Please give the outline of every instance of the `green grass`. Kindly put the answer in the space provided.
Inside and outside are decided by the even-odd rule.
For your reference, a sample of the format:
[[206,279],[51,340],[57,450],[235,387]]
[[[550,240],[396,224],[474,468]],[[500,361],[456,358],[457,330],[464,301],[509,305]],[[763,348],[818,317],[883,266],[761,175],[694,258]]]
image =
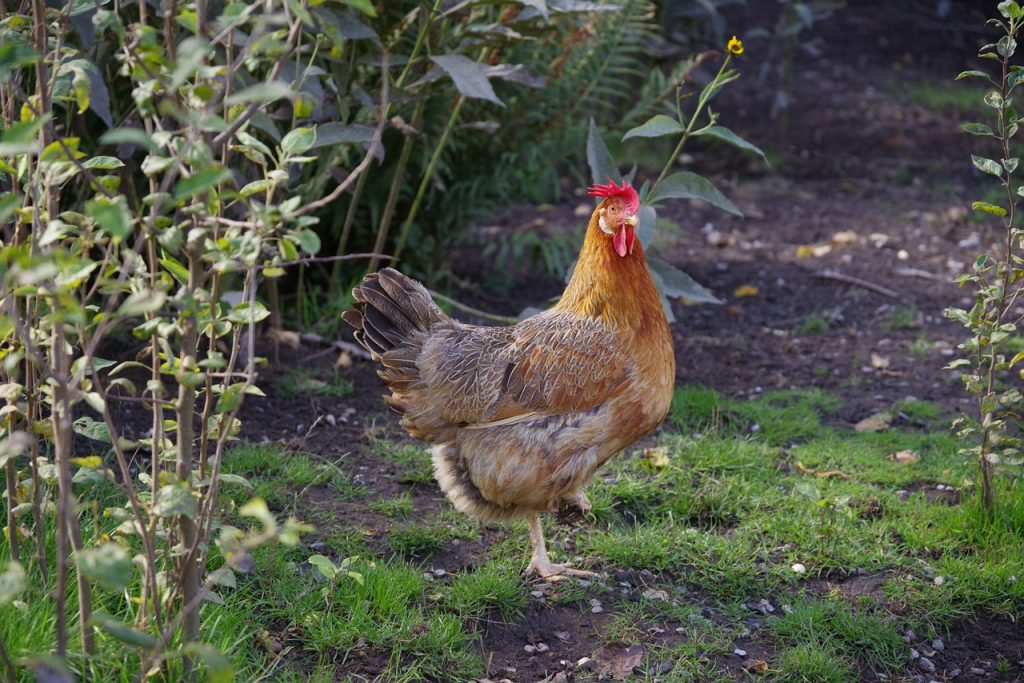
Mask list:
[[[982,519],[973,486],[974,466],[965,462],[936,405],[916,400],[899,401],[892,410],[909,418],[879,433],[858,433],[831,421],[840,401],[821,391],[770,392],[749,400],[726,398],[704,387],[678,388],[666,430],[659,440],[669,462],[658,466],[629,452],[607,464],[588,488],[593,515],[575,528],[544,520],[552,559],[600,571],[604,578],[589,583],[571,579],[544,589],[540,605],[522,574],[530,550],[524,522],[492,524],[488,531],[448,507],[423,516],[412,503],[432,490],[429,453],[422,445],[375,438],[371,453],[392,473],[385,495],[354,483],[352,465],[270,445],[240,445],[225,453],[223,472],[247,479],[252,488],[233,478],[223,484],[221,500],[230,521],[239,504],[258,493],[277,511],[315,521],[319,529],[299,547],[269,546],[254,549],[252,572],[237,575],[237,587],[217,589],[225,604],[205,604],[202,613],[205,637],[233,661],[238,681],[256,678],[271,665],[267,638],[293,649],[269,676],[273,680],[373,679],[404,682],[477,680],[487,675],[480,646],[483,630],[506,621],[511,631],[532,632],[558,613],[588,621],[598,644],[619,640],[644,644],[643,670],[670,663],[669,673],[633,676],[647,681],[732,680],[738,646],[765,658],[769,671],[749,677],[771,681],[848,681],[869,670],[899,681],[913,674],[902,632],[940,633],[964,617],[986,612],[1018,620],[1024,616],[1024,484],[1000,480],[1003,509],[995,523]],[[31,583],[23,607],[0,605],[0,633],[16,658],[51,648],[54,630],[51,612],[31,606],[48,603],[51,584]],[[103,636],[103,657],[69,660],[81,680],[132,680],[137,659],[129,648]],[[116,525],[115,518],[93,514],[120,503],[116,489],[102,482],[82,497],[87,545]],[[359,579],[341,575],[331,592],[306,561],[315,552],[337,561],[352,557]],[[95,602],[115,615],[127,613],[123,595],[98,589]],[[882,588],[864,595],[841,588],[862,575]],[[914,464],[897,463],[887,456],[905,449],[921,456]],[[958,488],[959,499],[934,495],[937,484]],[[751,612],[762,597],[772,601],[774,613]],[[753,615],[765,625],[751,634],[740,635]],[[359,668],[368,660],[384,668],[368,673]],[[599,600],[605,614],[590,615],[593,600]],[[561,646],[544,630],[553,652]],[[637,586],[624,594],[621,581]]]
[[830,327],[829,319],[817,312],[808,315],[794,331],[799,336],[810,336],[825,333]]
[[340,376],[336,369],[328,371],[300,366],[291,370],[278,381],[276,389],[279,394],[288,397],[307,397],[311,396],[340,398],[351,395],[354,391],[354,386],[351,381]]

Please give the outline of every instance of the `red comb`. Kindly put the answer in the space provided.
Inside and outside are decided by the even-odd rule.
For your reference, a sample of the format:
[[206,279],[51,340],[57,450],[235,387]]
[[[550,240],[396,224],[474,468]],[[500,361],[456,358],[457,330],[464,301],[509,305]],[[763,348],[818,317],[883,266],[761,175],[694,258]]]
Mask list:
[[621,186],[618,186],[609,176],[607,185],[594,184],[588,188],[588,195],[594,197],[620,197],[625,201],[627,210],[631,213],[636,213],[639,209],[640,205],[639,196],[629,182],[623,181]]

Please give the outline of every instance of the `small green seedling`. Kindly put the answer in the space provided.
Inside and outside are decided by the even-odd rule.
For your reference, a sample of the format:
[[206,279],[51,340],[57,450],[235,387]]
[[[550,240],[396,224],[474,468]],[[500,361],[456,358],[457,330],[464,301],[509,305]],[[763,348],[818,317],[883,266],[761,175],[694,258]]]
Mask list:
[[308,558],[308,561],[328,583],[320,590],[326,600],[328,612],[333,604],[334,594],[338,581],[338,577],[344,576],[353,580],[361,586],[364,585],[364,578],[362,573],[354,571],[350,568],[359,560],[358,556],[345,558],[337,565],[324,555],[317,554]]

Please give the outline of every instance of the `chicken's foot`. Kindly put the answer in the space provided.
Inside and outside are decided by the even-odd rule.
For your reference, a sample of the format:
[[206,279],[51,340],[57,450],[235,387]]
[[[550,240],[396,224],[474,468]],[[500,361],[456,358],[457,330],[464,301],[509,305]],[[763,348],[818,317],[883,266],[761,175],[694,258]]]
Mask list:
[[528,520],[532,549],[531,561],[527,571],[534,571],[541,577],[549,581],[556,581],[561,580],[568,576],[593,577],[596,573],[571,568],[568,564],[554,564],[550,562],[547,552],[539,513],[532,513]]

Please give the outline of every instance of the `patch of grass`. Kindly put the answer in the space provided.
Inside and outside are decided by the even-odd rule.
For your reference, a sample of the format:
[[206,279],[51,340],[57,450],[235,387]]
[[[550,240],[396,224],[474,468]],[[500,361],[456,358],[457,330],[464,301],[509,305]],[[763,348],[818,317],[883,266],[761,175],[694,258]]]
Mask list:
[[824,333],[830,329],[830,323],[828,318],[817,311],[808,315],[795,329],[794,333],[799,336],[810,336]]
[[934,344],[923,336],[916,339],[907,347],[907,351],[910,356],[917,360],[922,360],[928,357],[934,347]]
[[499,611],[506,620],[519,616],[528,599],[519,572],[508,563],[491,562],[468,573],[461,573],[453,579],[449,592],[448,607],[463,616],[482,617],[492,611]]
[[420,445],[411,443],[399,443],[386,439],[375,439],[373,443],[373,449],[379,455],[395,462],[402,466],[402,472],[396,479],[401,483],[412,485],[429,485],[433,480],[433,468],[430,453]]
[[918,82],[901,84],[899,91],[896,93],[899,98],[910,103],[918,105],[930,110],[961,115],[984,111],[982,100],[983,91],[964,83],[917,81]]
[[856,612],[846,601],[804,598],[793,605],[790,613],[770,619],[767,625],[769,630],[775,637],[788,644],[795,645],[816,645],[819,650],[830,650],[837,653],[844,659],[865,661],[873,670],[896,671],[909,656],[909,647],[902,639],[892,618],[873,614]]
[[251,491],[238,484],[229,484],[224,490],[237,504],[254,496],[263,497],[272,507],[280,509],[291,507],[304,490],[313,486],[328,485],[336,492],[349,499],[365,492],[365,488],[354,485],[348,475],[336,465],[321,461],[305,453],[290,451],[275,445],[263,444],[242,444],[226,452],[222,469],[225,473],[243,477],[253,486]]
[[281,395],[288,397],[307,397],[311,396],[339,398],[351,395],[354,391],[354,384],[349,380],[342,377],[336,369],[328,370],[321,370],[300,365],[290,370],[277,384],[277,392]]
[[758,438],[770,444],[782,446],[820,434],[825,431],[821,423],[821,415],[835,412],[842,406],[839,399],[820,390],[780,391],[769,392],[749,400],[726,399],[711,390],[700,387],[683,387],[676,390],[668,418],[671,423],[685,433],[696,429],[715,430],[726,434],[755,432]]
[[450,530],[440,525],[431,525],[411,524],[391,530],[389,544],[393,552],[402,557],[423,557],[440,551],[453,536]]
[[889,314],[885,327],[890,331],[901,331],[915,329],[919,326],[917,321],[920,315],[919,311],[915,308],[911,306],[900,306],[893,309]]
[[371,502],[369,506],[371,510],[378,512],[392,519],[405,519],[411,517],[415,512],[415,508],[409,495],[402,495],[400,496],[378,500]]
[[828,648],[822,648],[816,644],[803,643],[785,649],[780,653],[778,669],[771,678],[780,683],[846,683],[859,678],[851,662]]
[[894,407],[895,413],[901,413],[907,417],[910,421],[922,423],[928,425],[938,421],[941,417],[941,410],[937,405],[923,400],[915,399],[899,401]]

